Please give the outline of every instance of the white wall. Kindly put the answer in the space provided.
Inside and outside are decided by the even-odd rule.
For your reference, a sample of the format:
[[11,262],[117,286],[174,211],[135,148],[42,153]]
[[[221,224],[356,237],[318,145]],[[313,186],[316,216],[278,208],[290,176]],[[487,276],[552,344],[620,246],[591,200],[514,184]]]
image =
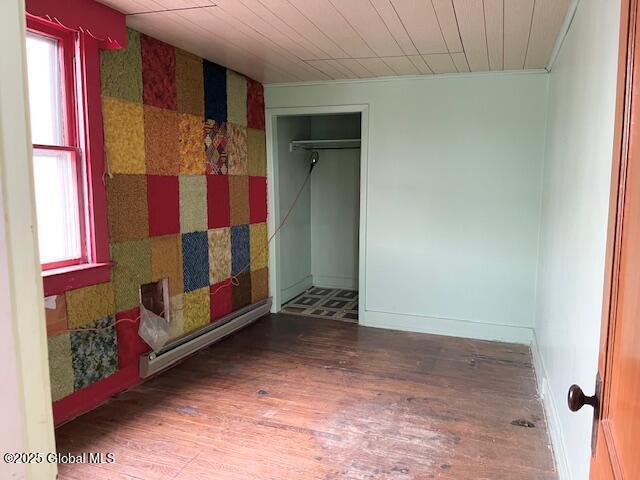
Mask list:
[[350,113],[348,114],[332,114],[314,115],[310,117],[311,121],[311,131],[312,139],[356,139],[361,137],[361,115],[358,113]]
[[[285,302],[312,286],[311,265],[311,225],[310,202],[310,186],[308,182],[280,233],[279,245],[281,253],[280,258],[279,279],[282,295],[281,302]],[[277,125],[278,172],[279,216],[281,222],[292,205],[308,173],[309,164],[306,160],[308,153],[298,151],[294,152],[289,152],[289,141],[295,140],[309,139],[311,125],[309,117],[300,116],[278,118]]]
[[265,88],[266,108],[369,104],[369,134],[367,190],[365,246],[366,256],[366,296],[361,324],[474,337],[528,342],[532,336],[540,199],[541,172],[544,143],[547,77],[543,74],[493,74],[461,76],[270,86]]
[[[314,286],[353,289],[358,289],[359,231],[360,165],[360,149],[350,149],[348,150],[329,150],[319,151],[320,159],[313,172],[311,179],[311,266]],[[360,138],[360,114],[353,115],[317,115],[311,117],[311,139]]]
[[586,392],[593,393],[598,357],[611,168],[620,8],[619,3],[599,0],[582,0],[550,76],[549,87],[549,106],[543,193],[536,330],[539,365],[552,436],[561,471],[569,470],[572,479],[580,480],[588,478],[592,410],[588,408],[572,414],[566,406],[567,388],[574,383],[580,384]]
[[358,247],[359,215],[360,149],[346,150],[320,152],[320,159],[312,174],[311,182],[311,266],[314,285],[322,287],[358,289],[358,271],[359,251]]

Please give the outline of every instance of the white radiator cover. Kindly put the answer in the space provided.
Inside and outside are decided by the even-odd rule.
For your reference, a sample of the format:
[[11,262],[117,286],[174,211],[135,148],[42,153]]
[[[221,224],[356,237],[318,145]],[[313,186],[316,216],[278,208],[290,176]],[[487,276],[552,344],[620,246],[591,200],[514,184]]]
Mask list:
[[141,378],[146,378],[170,367],[184,358],[220,340],[234,332],[252,323],[270,312],[272,301],[271,297],[243,308],[224,317],[215,323],[165,345],[161,350],[141,355],[139,363]]

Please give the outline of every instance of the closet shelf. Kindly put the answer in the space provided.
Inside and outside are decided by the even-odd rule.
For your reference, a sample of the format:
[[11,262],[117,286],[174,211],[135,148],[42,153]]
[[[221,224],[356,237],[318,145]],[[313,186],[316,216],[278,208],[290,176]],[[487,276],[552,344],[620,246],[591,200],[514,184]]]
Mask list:
[[330,150],[351,149],[360,148],[361,144],[361,139],[332,139],[328,140],[296,140],[290,142],[290,152],[303,150],[305,151],[326,150]]

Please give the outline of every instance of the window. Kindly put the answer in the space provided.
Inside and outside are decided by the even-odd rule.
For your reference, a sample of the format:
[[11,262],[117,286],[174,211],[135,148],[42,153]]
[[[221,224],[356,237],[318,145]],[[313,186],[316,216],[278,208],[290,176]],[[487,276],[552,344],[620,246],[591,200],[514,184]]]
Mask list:
[[79,149],[75,93],[76,82],[74,73],[73,56],[76,41],[72,32],[65,33],[41,26],[37,31],[31,30],[27,33],[27,55],[31,125],[33,148],[33,165],[40,254],[40,260],[44,270],[89,262],[87,254],[85,223],[86,211],[84,197],[83,167]]
[[81,28],[68,28],[55,21],[27,14],[26,52],[32,140],[33,144],[33,171],[40,257],[42,266],[45,295],[58,294],[68,290],[110,281],[106,193],[103,177],[105,171],[100,92],[99,50],[106,47]]

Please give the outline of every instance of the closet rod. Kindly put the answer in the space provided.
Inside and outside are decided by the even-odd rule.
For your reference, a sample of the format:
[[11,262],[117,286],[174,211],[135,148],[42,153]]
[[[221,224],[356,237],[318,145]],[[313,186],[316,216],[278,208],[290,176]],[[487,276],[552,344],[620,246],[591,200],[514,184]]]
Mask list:
[[295,140],[290,142],[290,152],[303,150],[305,151],[324,150],[332,150],[351,149],[360,148],[361,144],[361,139],[332,139],[328,140]]

